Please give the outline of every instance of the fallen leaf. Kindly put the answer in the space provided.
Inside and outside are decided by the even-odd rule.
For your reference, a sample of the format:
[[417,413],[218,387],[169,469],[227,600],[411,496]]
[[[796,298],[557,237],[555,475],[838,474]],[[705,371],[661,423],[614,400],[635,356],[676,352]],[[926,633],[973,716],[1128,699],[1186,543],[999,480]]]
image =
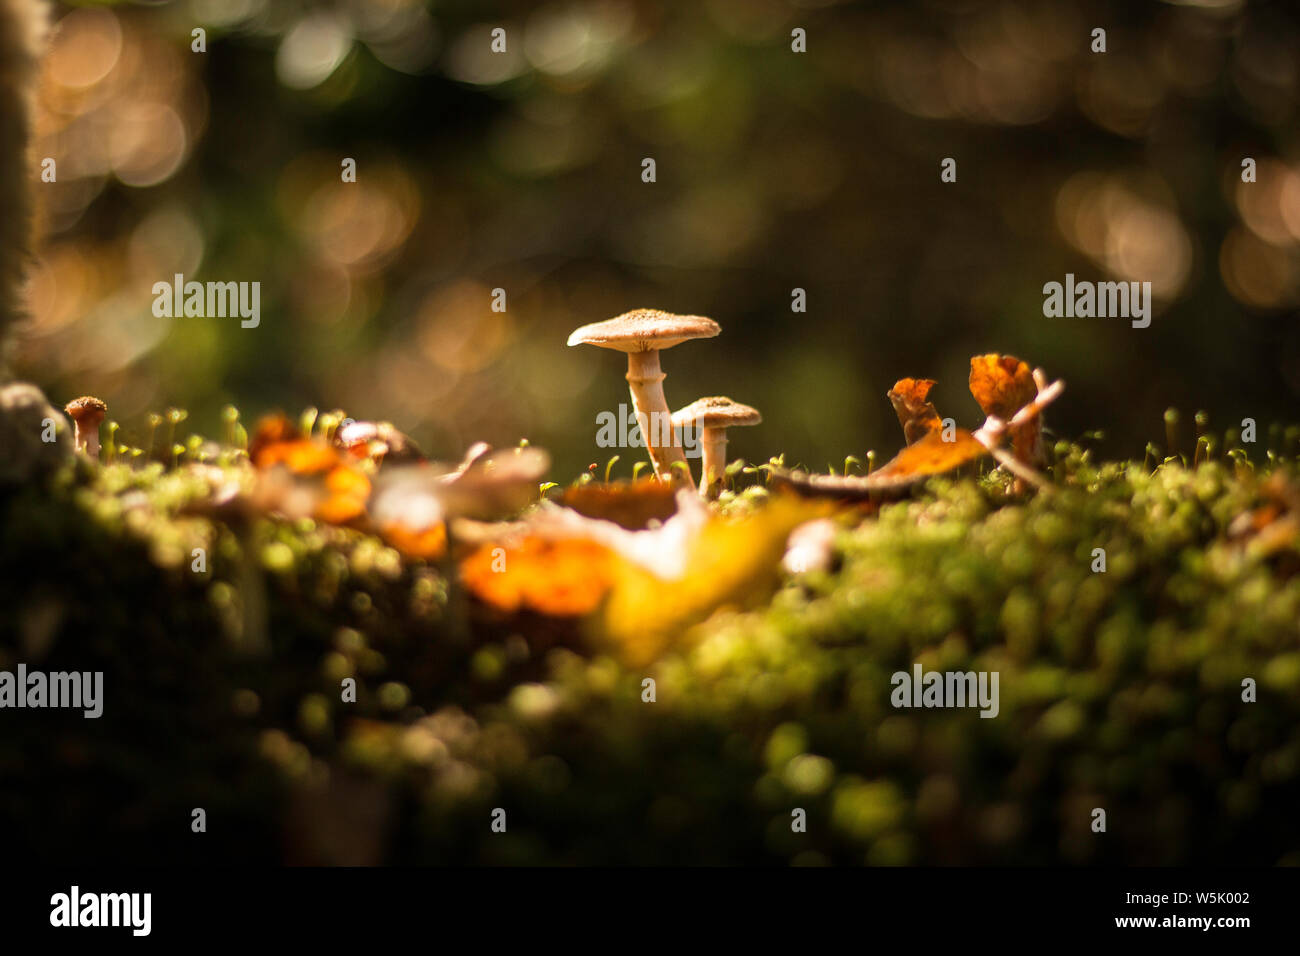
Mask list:
[[829,506],[803,501],[791,496],[779,496],[755,513],[735,520],[712,515],[689,543],[680,575],[670,580],[660,577],[631,561],[616,562],[614,582],[602,616],[604,638],[613,642],[627,661],[635,666],[646,664],[686,637],[689,628],[723,607],[746,608],[767,599],[780,580],[782,558],[792,529],[829,513]]
[[344,458],[338,449],[318,440],[301,437],[296,427],[284,415],[266,417],[260,421],[249,444],[250,459],[258,473],[257,484],[249,498],[260,510],[278,512],[293,518],[309,514],[317,520],[332,524],[349,524],[364,517],[371,488],[368,476],[354,463]]
[[911,445],[931,432],[942,429],[942,422],[934,406],[927,398],[936,382],[929,379],[904,378],[897,381],[887,394],[902,425],[906,442]]
[[391,522],[377,526],[380,536],[391,546],[404,556],[411,559],[431,561],[440,559],[446,554],[446,529],[441,523],[417,530],[410,529],[399,522]]
[[581,539],[549,539],[528,535],[518,541],[480,546],[463,560],[460,567],[460,577],[467,590],[485,604],[504,612],[526,610],[557,617],[585,616],[596,609],[609,590],[617,558],[605,547],[595,542]]
[[540,510],[529,523],[530,532],[551,538],[582,538],[599,543],[628,561],[663,579],[676,579],[685,573],[690,547],[710,518],[710,512],[697,493],[689,489],[678,488],[674,492],[677,510],[668,520],[642,530],[630,530],[610,520],[588,517],[568,508],[549,505]]
[[314,475],[326,472],[340,464],[342,460],[336,450],[325,445],[305,439],[294,439],[267,445],[258,450],[255,456],[250,456],[254,466],[260,470],[267,470],[281,464],[296,475]]
[[260,455],[267,447],[301,439],[302,435],[297,427],[284,414],[277,414],[262,417],[257,423],[248,441],[247,451],[250,459],[255,465]]
[[945,441],[942,432],[931,432],[915,443],[903,449],[890,461],[862,480],[881,490],[907,487],[928,477],[952,471],[986,454],[989,450],[968,430],[956,428],[952,430],[952,441]]
[[316,519],[334,524],[345,524],[359,519],[365,515],[367,502],[371,489],[370,479],[358,469],[348,464],[341,464],[327,473],[324,480],[326,495],[316,508]]
[[623,481],[608,483],[591,482],[566,489],[560,498],[560,504],[586,517],[610,520],[628,530],[643,530],[653,521],[666,521],[677,511],[675,486],[650,478],[634,482]]
[[993,353],[972,357],[969,384],[970,389],[986,416],[994,415],[1006,421],[1035,397],[1037,390],[1029,365],[1013,356]]
[[[1019,411],[1035,399],[1039,390],[1035,377],[1026,363],[1012,356],[993,353],[972,357],[969,387],[986,416],[993,416],[1008,422]],[[1042,419],[1040,414],[1009,428],[1013,456],[1020,462],[1032,465],[1041,463],[1043,456],[1041,440]]]
[[931,432],[914,444],[906,446],[891,461],[867,476],[812,475],[784,469],[772,469],[771,482],[778,487],[787,488],[807,497],[823,497],[844,500],[885,500],[900,496],[913,486],[927,478],[954,470],[988,453],[990,449],[971,432],[964,429],[953,429],[953,442],[944,441],[941,432]]

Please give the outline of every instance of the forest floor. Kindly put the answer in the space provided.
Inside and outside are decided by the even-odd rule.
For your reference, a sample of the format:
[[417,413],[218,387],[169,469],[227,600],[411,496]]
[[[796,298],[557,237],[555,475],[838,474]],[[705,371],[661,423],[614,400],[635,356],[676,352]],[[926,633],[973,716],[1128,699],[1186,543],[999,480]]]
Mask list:
[[[103,716],[29,709],[9,711],[0,744],[0,819],[19,848],[48,859],[337,863],[1300,863],[1300,558],[1296,464],[1280,459],[1097,463],[1080,445],[1059,443],[1050,451],[1047,488],[1019,495],[1002,471],[929,479],[900,501],[833,511],[833,534],[805,571],[779,563],[792,520],[779,519],[759,538],[725,539],[726,528],[752,526],[795,500],[762,483],[709,507],[722,538],[673,585],[642,574],[588,601],[573,582],[604,580],[609,552],[524,555],[512,589],[473,587],[471,545],[459,544],[459,566],[356,526],[210,505],[224,471],[247,477],[248,460],[148,465],[68,460],[44,478],[0,491],[0,670],[103,671]],[[921,670],[996,675],[996,707],[899,707],[899,679]],[[744,563],[760,551],[769,576]]]

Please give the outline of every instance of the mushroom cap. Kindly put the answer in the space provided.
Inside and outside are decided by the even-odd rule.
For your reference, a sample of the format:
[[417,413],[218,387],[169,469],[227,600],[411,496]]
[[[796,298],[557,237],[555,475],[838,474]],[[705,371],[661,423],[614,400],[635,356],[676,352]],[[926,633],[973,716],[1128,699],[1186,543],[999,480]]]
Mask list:
[[107,412],[107,406],[103,401],[92,396],[83,396],[69,402],[65,407],[64,411],[77,423],[91,426],[97,425],[103,421]]
[[678,315],[653,309],[637,309],[607,320],[582,326],[574,331],[568,338],[567,345],[589,344],[629,353],[644,352],[667,349],[691,339],[715,337],[721,330],[716,322],[706,317],[693,315]]
[[760,412],[752,407],[736,402],[725,396],[715,396],[700,399],[673,413],[671,419],[675,428],[692,423],[704,428],[758,425],[763,420]]

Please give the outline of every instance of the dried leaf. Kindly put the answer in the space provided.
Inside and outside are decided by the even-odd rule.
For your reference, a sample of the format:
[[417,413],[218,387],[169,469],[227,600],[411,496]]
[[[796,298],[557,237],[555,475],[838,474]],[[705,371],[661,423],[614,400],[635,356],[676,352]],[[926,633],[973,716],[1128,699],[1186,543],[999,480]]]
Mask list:
[[336,450],[328,446],[304,439],[294,439],[287,441],[266,445],[259,449],[255,456],[250,456],[255,467],[261,470],[267,470],[281,464],[297,475],[314,475],[324,473],[337,466],[342,460]]
[[301,437],[296,427],[281,415],[264,418],[258,425],[249,446],[250,459],[258,472],[258,481],[248,500],[259,510],[277,512],[293,518],[309,514],[317,520],[332,524],[346,524],[362,519],[370,493],[370,479],[358,466],[344,458],[337,449],[321,441]]
[[653,521],[666,521],[677,511],[676,490],[673,485],[651,478],[633,482],[591,483],[569,487],[561,496],[560,503],[586,517],[609,520],[628,530],[642,530]]
[[298,440],[303,438],[299,430],[283,413],[262,417],[257,423],[249,439],[247,449],[250,460],[256,465],[261,454],[267,447]]
[[934,406],[927,398],[936,382],[929,379],[904,378],[897,381],[887,394],[902,425],[906,442],[911,445],[931,432],[942,429],[942,422]]
[[622,654],[633,665],[645,664],[685,637],[689,628],[724,606],[743,608],[768,598],[779,580],[787,539],[795,527],[828,514],[828,506],[782,496],[748,517],[732,520],[712,516],[689,544],[681,575],[672,581],[664,579],[629,561],[615,563],[616,578],[603,614],[604,635],[619,647]]
[[889,462],[862,480],[881,490],[907,487],[925,478],[954,470],[986,454],[989,450],[969,430],[953,429],[953,441],[945,441],[941,432],[931,432],[917,442],[903,449]]
[[600,544],[582,539],[551,540],[536,536],[527,536],[517,542],[480,546],[461,563],[460,577],[466,588],[480,600],[501,611],[514,612],[524,609],[551,616],[572,617],[587,615],[597,608],[609,590],[617,557]]
[[1021,408],[1035,398],[1038,390],[1028,365],[1013,356],[993,353],[972,357],[969,384],[970,389],[986,416],[995,416],[1007,421]]
[[972,433],[963,429],[954,429],[953,442],[944,441],[941,432],[931,432],[915,443],[904,448],[889,462],[868,476],[849,477],[830,475],[813,475],[774,468],[771,475],[773,485],[790,489],[804,496],[833,498],[847,501],[888,499],[900,496],[913,486],[927,478],[954,470],[988,453],[989,449]]
[[398,522],[391,522],[378,526],[378,531],[387,543],[407,558],[430,561],[441,559],[446,552],[446,531],[444,525],[440,523],[418,530],[411,529]]
[[316,507],[315,515],[318,520],[334,524],[345,524],[359,519],[365,515],[371,484],[369,478],[357,468],[347,464],[341,464],[327,473],[324,480],[326,495]]
[[629,530],[612,521],[584,516],[568,508],[550,506],[539,511],[528,524],[532,533],[551,538],[583,538],[600,543],[626,560],[661,578],[674,579],[684,575],[691,545],[710,519],[710,510],[691,489],[675,489],[677,512],[657,527],[640,530]]
[[[1007,421],[1035,398],[1039,390],[1035,377],[1026,363],[1010,355],[987,354],[971,358],[970,390],[986,415]],[[1034,416],[1026,422],[1009,427],[1012,450],[1015,459],[1026,464],[1039,464],[1043,458],[1041,440],[1042,416]]]

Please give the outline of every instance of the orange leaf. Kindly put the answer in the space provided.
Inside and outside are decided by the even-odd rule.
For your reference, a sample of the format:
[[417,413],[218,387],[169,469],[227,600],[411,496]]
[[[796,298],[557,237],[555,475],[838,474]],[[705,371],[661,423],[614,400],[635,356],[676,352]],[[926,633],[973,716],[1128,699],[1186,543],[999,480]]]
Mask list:
[[336,449],[305,439],[295,439],[264,446],[257,451],[256,456],[251,456],[254,466],[263,471],[277,465],[283,465],[296,475],[314,475],[329,471],[339,464],[340,459]]
[[326,497],[316,506],[315,515],[318,520],[335,524],[343,524],[364,516],[371,485],[368,477],[353,466],[342,464],[329,471],[325,478]]
[[268,446],[298,439],[302,437],[297,427],[283,413],[261,417],[257,423],[249,440],[247,449],[250,459],[255,461],[259,453]]
[[249,458],[260,473],[256,501],[259,508],[300,516],[308,514],[320,521],[333,524],[345,524],[364,517],[371,488],[369,478],[359,469],[345,460],[339,450],[321,441],[302,437],[296,426],[283,415],[267,416],[259,422],[249,443]]
[[901,450],[895,458],[862,480],[876,489],[884,489],[907,486],[928,477],[951,471],[986,454],[988,449],[966,429],[954,429],[954,441],[944,441],[941,432],[930,432],[925,437]]
[[[996,416],[1005,422],[1037,396],[1038,388],[1028,365],[1014,356],[994,354],[972,357],[969,383],[971,392],[987,416]],[[1042,457],[1041,440],[1041,416],[1036,416],[1030,420],[1010,429],[1012,451],[1017,461],[1036,464]]]
[[996,416],[1007,421],[1021,408],[1033,400],[1038,391],[1030,369],[1026,363],[1012,356],[993,353],[972,357],[969,384],[970,389],[986,416]]
[[278,465],[285,465],[295,475],[313,475],[328,471],[342,461],[337,450],[322,442],[303,437],[296,426],[281,414],[264,417],[259,421],[248,444],[249,459],[258,470],[266,470]]
[[467,589],[486,604],[506,613],[526,609],[552,616],[583,616],[596,609],[610,587],[616,558],[607,548],[594,542],[574,538],[551,540],[530,536],[509,545],[492,544],[479,547],[461,562],[460,576]]
[[409,528],[399,522],[392,522],[382,526],[380,530],[381,536],[393,547],[408,558],[427,560],[436,560],[442,557],[446,549],[446,539],[445,526],[440,523],[418,530]]
[[674,485],[651,478],[633,482],[616,482],[605,484],[590,483],[567,488],[559,501],[585,517],[609,520],[629,530],[640,530],[646,528],[652,520],[665,521],[677,511]]
[[929,379],[904,378],[897,381],[887,394],[903,428],[906,441],[910,445],[932,432],[942,429],[942,423],[935,407],[928,399],[928,394],[936,383]]
[[954,441],[944,442],[941,431],[931,432],[915,443],[904,448],[889,462],[867,477],[852,477],[825,475],[812,475],[778,469],[771,472],[772,483],[778,487],[788,488],[805,496],[834,498],[846,501],[887,499],[898,496],[911,486],[929,477],[951,471],[988,453],[987,447],[968,430],[954,428]]

